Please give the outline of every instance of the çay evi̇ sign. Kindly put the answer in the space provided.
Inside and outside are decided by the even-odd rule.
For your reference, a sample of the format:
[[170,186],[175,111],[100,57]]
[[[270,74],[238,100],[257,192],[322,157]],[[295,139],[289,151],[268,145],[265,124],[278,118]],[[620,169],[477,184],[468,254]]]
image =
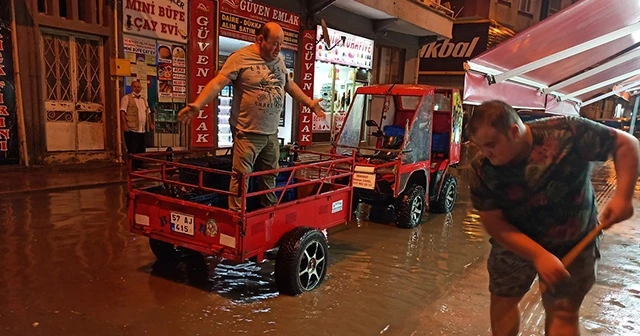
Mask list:
[[124,31],[127,33],[164,40],[178,42],[187,42],[187,34],[188,0],[123,0],[123,21]]

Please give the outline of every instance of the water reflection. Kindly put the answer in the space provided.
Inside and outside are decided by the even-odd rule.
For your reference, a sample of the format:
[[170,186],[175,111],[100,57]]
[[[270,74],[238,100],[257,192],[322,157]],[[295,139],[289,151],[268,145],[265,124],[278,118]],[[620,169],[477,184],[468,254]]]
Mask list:
[[[78,316],[83,316],[92,326],[103,325],[105,335],[158,333],[195,334],[207,329],[211,334],[346,335],[377,334],[386,328],[385,334],[396,334],[404,326],[409,315],[446,291],[451,280],[464,272],[468,264],[481,257],[486,247],[485,237],[465,198],[463,187],[454,211],[448,215],[426,214],[422,225],[412,229],[400,229],[391,224],[375,223],[362,219],[329,230],[329,266],[327,278],[320,288],[297,297],[279,296],[273,281],[274,262],[234,264],[209,257],[191,257],[176,263],[158,263],[150,252],[147,239],[129,233],[126,221],[125,186],[110,187],[12,196],[1,200],[0,264],[4,269],[0,276],[0,317],[11,316],[10,328],[39,321],[41,326],[63,324],[67,330],[82,334]],[[62,314],[69,319],[61,323]],[[36,311],[26,307],[42,307]]]

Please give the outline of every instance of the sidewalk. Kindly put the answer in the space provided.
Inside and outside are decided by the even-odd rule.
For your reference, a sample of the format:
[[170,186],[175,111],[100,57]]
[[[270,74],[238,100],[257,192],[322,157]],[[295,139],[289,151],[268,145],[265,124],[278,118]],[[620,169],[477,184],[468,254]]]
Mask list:
[[[636,210],[634,217],[607,230],[601,245],[602,258],[599,264],[597,281],[582,306],[581,319],[581,335],[640,335],[640,256],[640,183],[636,188],[634,203]],[[466,275],[453,282],[448,292],[430,305],[420,313],[420,331],[410,336],[431,335],[490,335],[488,277],[485,256],[481,261],[470,266]],[[540,299],[540,294],[536,283],[520,304],[522,315],[520,335],[544,335],[544,312]],[[597,194],[598,204],[601,208],[611,198],[615,181],[615,175],[612,164],[609,162],[594,172],[593,183]]]
[[89,164],[62,166],[51,166],[27,168],[19,167],[12,171],[6,171],[2,173],[2,179],[0,179],[0,195],[41,191],[64,190],[78,188],[94,187],[117,183],[126,183],[127,179],[127,171],[125,166],[115,163],[102,163],[98,164]]

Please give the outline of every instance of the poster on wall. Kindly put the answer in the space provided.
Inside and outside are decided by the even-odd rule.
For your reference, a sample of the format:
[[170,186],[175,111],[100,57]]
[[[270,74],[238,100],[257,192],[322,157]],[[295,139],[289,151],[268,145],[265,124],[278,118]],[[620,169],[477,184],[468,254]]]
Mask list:
[[173,82],[173,72],[172,49],[172,44],[170,43],[158,41],[158,63],[157,67],[158,73],[158,101],[161,103],[168,103],[172,102]]
[[2,1],[0,4],[0,165],[4,165],[19,164],[19,149],[16,98],[13,59],[13,46],[11,26],[11,1]]
[[122,5],[124,33],[164,40],[181,43],[187,43],[187,18],[188,0],[123,0]]
[[300,23],[300,16],[292,12],[283,10],[260,3],[256,1],[246,0],[222,0],[220,4],[220,36],[223,36],[250,42],[254,42],[257,30],[265,23],[272,21],[276,22],[284,29],[284,39],[283,48],[294,50],[298,50]]
[[186,48],[182,45],[178,45],[174,44],[172,47],[172,66],[173,72],[172,85],[173,89],[172,96],[173,102],[178,102],[182,103],[186,102],[186,88],[187,84],[186,77]]
[[157,73],[156,60],[157,48],[156,41],[152,39],[144,38],[131,35],[123,35],[124,54],[125,58],[129,60],[131,64],[131,77],[125,78],[125,93],[130,93],[131,91],[130,86],[133,79],[139,79],[142,89],[142,93],[144,96],[148,96],[148,85],[149,77],[155,77]]
[[[204,87],[215,75],[216,56],[218,52],[216,34],[217,20],[216,22],[217,2],[209,0],[190,0],[190,33],[189,50],[188,54],[190,66],[190,78],[191,82],[189,96],[189,101],[194,101]],[[191,147],[214,147],[217,142],[217,138],[214,138],[214,121],[213,104],[207,104],[192,120],[192,130]]]

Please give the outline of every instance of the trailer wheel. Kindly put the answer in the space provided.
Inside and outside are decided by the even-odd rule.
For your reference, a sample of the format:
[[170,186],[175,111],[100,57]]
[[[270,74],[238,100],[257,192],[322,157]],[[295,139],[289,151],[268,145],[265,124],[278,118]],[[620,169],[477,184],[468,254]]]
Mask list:
[[275,280],[277,288],[280,293],[290,295],[297,295],[317,288],[323,281],[327,272],[328,262],[328,247],[325,235],[321,231],[305,227],[299,227],[290,231],[282,238],[276,259],[275,268]]
[[402,228],[412,228],[416,226],[420,223],[425,207],[425,192],[422,186],[415,184],[406,189],[399,199],[396,214],[396,226]]
[[437,202],[434,202],[432,209],[433,213],[450,213],[453,209],[456,200],[457,192],[456,185],[457,187],[457,182],[454,176],[450,174],[446,174],[442,187],[439,194]]
[[173,245],[163,241],[157,240],[149,237],[149,242],[151,250],[158,260],[163,261],[167,261],[176,260],[184,257],[189,255],[189,251]]

